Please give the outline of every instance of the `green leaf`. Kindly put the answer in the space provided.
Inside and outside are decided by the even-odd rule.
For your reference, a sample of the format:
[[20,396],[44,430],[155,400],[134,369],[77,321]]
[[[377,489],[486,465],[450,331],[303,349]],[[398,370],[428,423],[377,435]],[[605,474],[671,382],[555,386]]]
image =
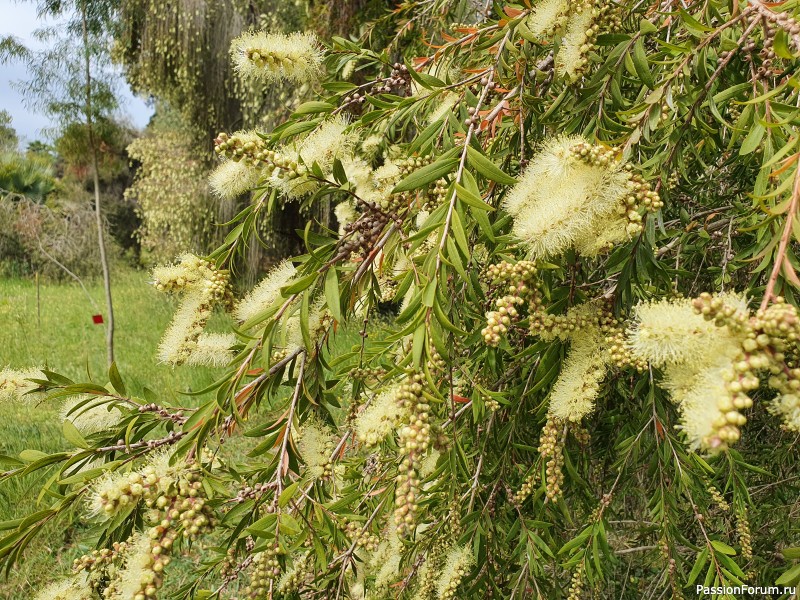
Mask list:
[[775,585],[793,585],[800,581],[800,564],[797,564],[790,569],[785,572],[776,580]]
[[436,281],[431,279],[425,287],[423,291],[422,300],[422,304],[427,307],[431,307],[434,305],[434,301],[436,289]]
[[298,522],[294,518],[291,514],[287,513],[282,513],[280,516],[280,529],[281,533],[288,535],[295,535],[299,534],[302,530]]
[[789,547],[781,550],[783,557],[788,560],[793,560],[800,559],[800,547]]
[[765,132],[764,126],[757,120],[753,125],[750,131],[742,143],[739,154],[743,156],[752,153],[760,144]]
[[467,149],[468,158],[470,163],[476,170],[487,178],[503,185],[512,185],[518,182],[516,179],[508,175],[482,154],[470,146]]
[[455,186],[456,194],[461,201],[470,206],[485,211],[494,211],[493,207],[484,201],[477,195],[456,183]]
[[648,88],[653,89],[655,86],[653,77],[649,69],[646,53],[644,47],[644,41],[640,37],[635,44],[632,59],[637,74],[641,80]]
[[26,449],[18,454],[20,460],[28,463],[32,463],[47,457],[49,456],[45,453],[34,449]]
[[392,193],[398,193],[418,189],[452,172],[459,161],[453,157],[446,157],[444,156],[436,161],[413,172],[398,183],[392,191]]
[[126,389],[124,384],[122,380],[117,367],[116,362],[112,362],[109,368],[108,374],[110,383],[116,392],[121,396],[127,396]]
[[329,309],[335,320],[340,323],[342,322],[341,303],[338,279],[337,271],[334,267],[330,267],[326,274],[324,289],[326,301]]
[[698,555],[694,565],[690,573],[687,581],[687,585],[692,585],[696,581],[706,564],[708,560],[709,553],[707,548],[701,551]]
[[310,101],[302,104],[295,110],[293,116],[298,116],[310,114],[331,112],[335,108],[333,105],[326,102],[318,101]]
[[728,545],[723,542],[716,540],[711,540],[711,544],[716,551],[726,555],[735,556],[737,552],[732,547]]
[[68,418],[63,421],[62,427],[64,436],[67,441],[77,447],[85,449],[90,446],[75,426]]
[[639,31],[644,35],[652,33],[657,33],[658,29],[655,25],[646,19],[641,19],[639,25]]
[[782,29],[778,29],[778,30],[774,37],[772,47],[777,56],[784,59],[791,60],[795,58],[789,46],[788,39],[788,35],[786,31]]
[[316,281],[318,275],[317,273],[313,273],[297,280],[293,283],[281,289],[281,294],[285,297],[301,292],[308,288]]
[[299,481],[293,483],[283,490],[279,497],[278,504],[280,508],[284,508],[289,502],[292,498],[298,487],[300,482]]

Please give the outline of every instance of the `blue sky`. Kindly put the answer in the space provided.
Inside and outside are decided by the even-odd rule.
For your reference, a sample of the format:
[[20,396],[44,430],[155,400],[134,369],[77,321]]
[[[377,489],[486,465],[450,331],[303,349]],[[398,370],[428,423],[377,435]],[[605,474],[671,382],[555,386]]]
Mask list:
[[[42,130],[51,126],[49,119],[44,115],[32,111],[27,108],[22,97],[16,90],[12,89],[11,82],[28,79],[27,69],[22,62],[13,62],[8,64],[0,64],[0,108],[8,111],[12,117],[12,125],[16,130],[21,140],[21,147],[24,148],[28,142],[38,139],[44,139],[45,135]],[[41,49],[41,43],[33,38],[32,32],[42,26],[51,26],[56,22],[52,20],[42,21],[37,18],[36,1],[19,2],[14,0],[0,0],[0,37],[12,35],[29,47]],[[120,100],[122,112],[135,127],[142,128],[146,125],[153,111],[143,100],[134,96],[125,82],[121,81],[120,88],[121,96]]]

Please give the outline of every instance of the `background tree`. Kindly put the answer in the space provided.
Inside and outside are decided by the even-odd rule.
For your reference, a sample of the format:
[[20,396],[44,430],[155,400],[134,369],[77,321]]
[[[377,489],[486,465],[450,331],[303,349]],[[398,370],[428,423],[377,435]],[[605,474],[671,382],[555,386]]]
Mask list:
[[[59,127],[66,129],[79,123],[84,125],[88,144],[85,148],[92,168],[92,180],[99,255],[105,290],[107,315],[105,319],[107,352],[109,364],[114,360],[114,316],[109,263],[104,234],[104,219],[101,201],[100,178],[99,139],[95,132],[95,122],[99,119],[108,120],[117,105],[114,86],[116,79],[111,70],[108,51],[108,32],[115,3],[85,0],[72,3],[44,1],[39,8],[42,14],[71,17],[63,26],[66,36],[59,39],[57,29],[41,30],[37,33],[41,39],[52,44],[51,48],[38,52],[30,51],[9,38],[3,41],[0,55],[6,60],[13,58],[25,61],[31,75],[29,81],[18,84],[32,106],[52,117]],[[79,53],[73,44],[74,38],[81,41]]]

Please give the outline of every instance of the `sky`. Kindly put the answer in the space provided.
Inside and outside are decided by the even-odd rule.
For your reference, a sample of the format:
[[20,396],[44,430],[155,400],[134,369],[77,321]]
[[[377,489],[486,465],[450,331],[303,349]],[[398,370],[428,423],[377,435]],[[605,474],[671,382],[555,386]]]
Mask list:
[[[27,69],[22,61],[0,64],[0,108],[8,111],[12,117],[12,125],[20,138],[20,146],[24,149],[30,141],[47,138],[43,130],[49,128],[52,124],[47,116],[28,109],[20,93],[12,88],[11,82],[28,79]],[[32,0],[21,2],[14,0],[0,0],[0,38],[12,35],[27,46],[34,49],[42,47],[40,42],[32,37],[32,32],[43,26],[52,26],[57,22],[50,19],[43,21],[37,17],[36,2]],[[153,111],[143,100],[134,96],[125,82],[121,77],[119,101],[121,105],[121,111],[134,126],[142,128],[146,125]]]

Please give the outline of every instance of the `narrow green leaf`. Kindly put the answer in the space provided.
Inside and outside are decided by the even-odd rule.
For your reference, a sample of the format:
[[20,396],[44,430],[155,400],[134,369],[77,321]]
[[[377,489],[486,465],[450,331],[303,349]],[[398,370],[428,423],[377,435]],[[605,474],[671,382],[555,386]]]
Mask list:
[[66,440],[70,443],[79,448],[85,449],[90,447],[88,443],[75,426],[69,419],[65,419],[62,425],[63,433]]
[[392,191],[392,193],[398,193],[418,189],[452,172],[458,163],[458,159],[451,157],[443,157],[438,160],[413,172],[398,183]]
[[518,182],[516,179],[508,175],[482,154],[470,146],[467,149],[468,159],[470,163],[476,170],[489,179],[498,183],[505,185],[512,185]]
[[337,270],[333,267],[330,267],[326,274],[324,289],[326,301],[329,309],[334,319],[340,323],[343,321],[341,311],[341,303]]
[[644,47],[644,40],[641,38],[636,41],[632,57],[635,70],[640,79],[649,88],[653,90],[655,86],[653,77],[649,69],[646,53]]
[[455,184],[455,188],[458,198],[466,204],[472,207],[485,211],[494,211],[493,207],[484,201],[477,195],[458,184]]

